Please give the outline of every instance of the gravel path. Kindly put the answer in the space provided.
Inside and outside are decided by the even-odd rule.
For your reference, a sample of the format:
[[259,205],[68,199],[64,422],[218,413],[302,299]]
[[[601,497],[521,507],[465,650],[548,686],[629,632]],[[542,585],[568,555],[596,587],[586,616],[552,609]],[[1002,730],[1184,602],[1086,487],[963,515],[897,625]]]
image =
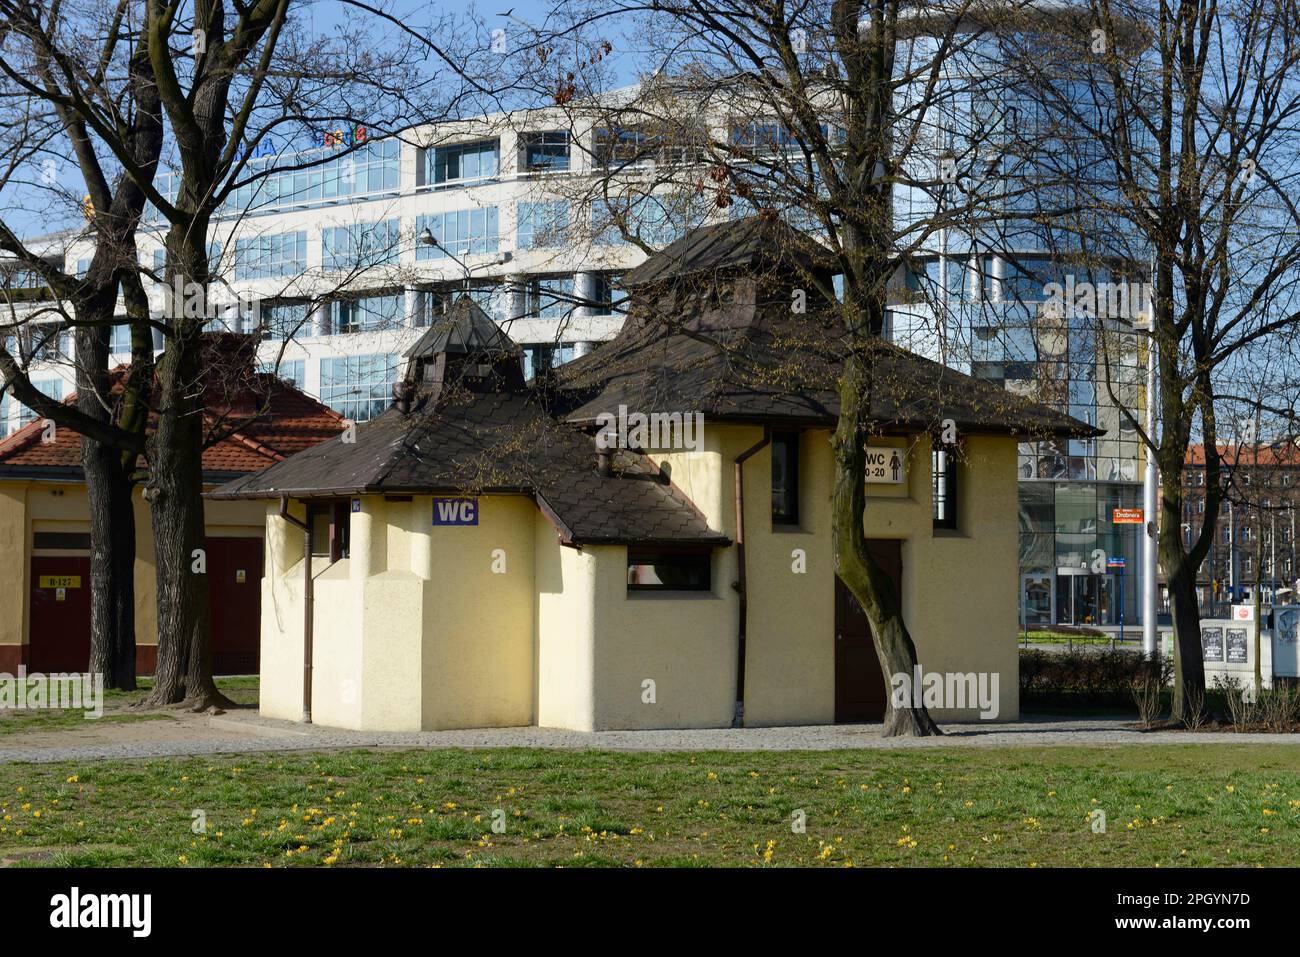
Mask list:
[[354,748],[486,748],[509,747],[643,751],[900,749],[942,747],[1092,746],[1216,743],[1259,743],[1300,745],[1300,734],[1283,735],[1216,733],[1140,732],[1127,727],[1128,719],[1065,719],[1043,718],[992,725],[947,725],[945,737],[925,739],[882,739],[879,725],[845,725],[733,729],[579,732],[533,727],[432,732],[356,732],[264,719],[252,709],[216,716],[179,714],[172,720],[89,726],[72,731],[24,733],[0,737],[0,763],[73,761]]

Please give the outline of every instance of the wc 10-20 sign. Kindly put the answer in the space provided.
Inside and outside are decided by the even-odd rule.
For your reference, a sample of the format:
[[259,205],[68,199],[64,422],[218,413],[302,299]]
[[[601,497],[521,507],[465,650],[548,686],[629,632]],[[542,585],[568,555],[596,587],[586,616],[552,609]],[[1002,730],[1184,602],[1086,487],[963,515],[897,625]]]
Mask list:
[[901,484],[905,481],[906,475],[905,450],[894,447],[883,447],[867,446],[865,450],[865,483],[870,484]]

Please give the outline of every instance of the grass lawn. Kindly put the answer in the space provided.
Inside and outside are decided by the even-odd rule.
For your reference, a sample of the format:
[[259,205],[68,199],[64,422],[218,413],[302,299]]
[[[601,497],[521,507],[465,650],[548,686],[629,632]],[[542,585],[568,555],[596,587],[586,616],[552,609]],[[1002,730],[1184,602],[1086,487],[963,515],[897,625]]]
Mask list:
[[[907,751],[655,754],[518,750],[349,752],[0,766],[0,862],[20,864],[202,866],[497,865],[630,866],[680,865],[813,866],[1292,865],[1300,852],[1300,754],[1292,746],[1186,745],[1105,748],[933,749]],[[1107,815],[1106,833],[1093,833],[1087,816],[1096,807]],[[206,833],[191,832],[196,810],[206,815]],[[807,819],[804,834],[791,828],[800,811]]]
[[[9,735],[24,732],[76,730],[88,726],[84,711],[48,708],[21,709],[0,708],[0,740]],[[141,678],[136,691],[126,692],[106,689],[104,693],[104,716],[93,720],[112,723],[155,720],[173,720],[167,712],[140,712],[132,710],[133,705],[144,699],[152,685],[152,678]],[[224,677],[216,679],[217,686],[236,703],[256,704],[258,696],[258,677]]]

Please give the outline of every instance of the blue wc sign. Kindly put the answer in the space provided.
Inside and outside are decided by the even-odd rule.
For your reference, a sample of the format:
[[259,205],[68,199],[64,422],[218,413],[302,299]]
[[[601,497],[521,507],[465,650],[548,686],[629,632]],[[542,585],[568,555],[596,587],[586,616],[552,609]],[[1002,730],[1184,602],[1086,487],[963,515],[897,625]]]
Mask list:
[[478,502],[476,498],[434,498],[432,522],[433,526],[478,526]]

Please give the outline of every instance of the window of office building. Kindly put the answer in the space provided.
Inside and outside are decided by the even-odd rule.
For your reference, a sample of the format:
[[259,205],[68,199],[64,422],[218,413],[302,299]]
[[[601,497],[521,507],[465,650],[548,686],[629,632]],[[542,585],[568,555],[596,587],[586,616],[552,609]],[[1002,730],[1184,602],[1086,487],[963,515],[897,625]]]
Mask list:
[[435,147],[426,151],[427,172],[425,181],[437,184],[473,181],[497,176],[499,168],[499,139],[486,140]]
[[611,315],[619,311],[621,306],[627,299],[627,292],[621,287],[622,273],[606,272],[593,273],[593,283],[591,297],[594,303],[593,310],[596,315]]
[[300,275],[306,270],[307,256],[307,234],[304,230],[239,239],[235,241],[233,270],[235,280],[247,280],[290,277]]
[[308,323],[310,305],[307,301],[286,300],[282,301],[264,302],[260,306],[261,332],[263,340],[281,341],[288,338],[312,336],[312,330]]
[[701,155],[708,136],[701,130],[692,136],[676,130],[667,133],[647,126],[602,126],[593,130],[593,158],[598,167],[619,167],[653,162],[669,164],[695,162]]
[[547,131],[521,134],[520,139],[519,164],[521,169],[527,172],[560,171],[570,169],[570,143],[568,131]]
[[320,360],[320,400],[346,418],[356,422],[368,421],[383,412],[391,402],[393,386],[399,378],[400,356],[379,354],[325,358]]
[[53,325],[33,325],[28,330],[28,334],[26,355],[34,362],[46,362],[71,357],[72,353],[72,338],[70,332]]
[[466,282],[446,283],[419,289],[415,294],[413,324],[416,328],[422,328],[430,325],[462,296],[466,296],[488,316],[498,323],[503,322],[507,309],[508,295],[502,283],[491,279],[473,279]]
[[701,225],[709,213],[707,208],[698,198],[675,193],[657,193],[631,198],[618,198],[593,202],[591,209],[591,228],[597,244],[608,245],[620,245],[629,242],[624,238],[623,230],[653,246],[665,246],[681,237],[688,229]]
[[343,334],[397,327],[403,324],[404,314],[404,292],[399,291],[375,295],[352,297],[331,301],[326,305],[330,331],[335,334]]
[[[36,389],[47,396],[55,400],[62,400],[65,393],[65,382],[57,377],[48,379],[33,380],[31,384]],[[35,421],[39,415],[33,410],[20,404],[19,409],[19,426]]]
[[[282,156],[272,156],[251,160],[242,179],[253,178],[233,192],[221,209],[223,215],[253,213],[285,208],[325,205],[356,196],[395,193],[400,186],[400,141],[393,138],[373,142],[319,163],[320,155],[338,147],[327,147]],[[160,190],[166,195],[174,194],[173,174],[159,174]],[[302,165],[316,163],[308,168],[277,170],[265,175],[255,175],[280,165]]]
[[265,374],[273,374],[281,380],[289,382],[299,389],[303,389],[305,385],[305,359],[280,359],[277,364],[277,360],[273,357],[259,361],[259,371]]
[[516,205],[517,226],[516,243],[518,249],[543,248],[554,248],[565,244],[568,238],[570,204],[562,200],[540,202],[522,202]]
[[375,223],[327,227],[322,232],[322,265],[326,270],[345,271],[368,268],[377,265],[396,261],[400,254],[400,219],[393,218]]
[[111,327],[109,349],[111,355],[129,355],[132,349],[132,339],[131,328],[125,317],[114,317],[118,323]]
[[575,347],[571,344],[549,342],[537,344],[527,344],[523,346],[524,378],[531,380],[541,371],[561,365],[572,360],[575,356]]
[[531,278],[527,283],[525,315],[531,318],[562,319],[571,316],[577,307],[574,301],[574,275],[568,275]]
[[498,209],[494,206],[483,208],[436,213],[417,217],[416,232],[417,237],[427,228],[436,240],[436,245],[416,244],[416,259],[421,260],[434,260],[448,257],[448,253],[458,258],[474,254],[497,252],[499,247],[498,220]]

